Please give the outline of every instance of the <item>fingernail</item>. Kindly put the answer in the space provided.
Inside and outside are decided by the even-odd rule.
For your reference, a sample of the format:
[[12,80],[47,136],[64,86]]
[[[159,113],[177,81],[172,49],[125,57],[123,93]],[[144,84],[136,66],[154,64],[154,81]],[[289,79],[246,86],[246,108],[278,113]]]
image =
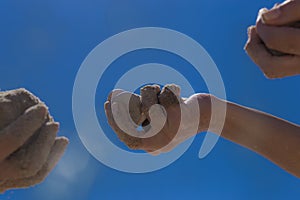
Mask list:
[[273,9],[266,12],[262,13],[262,17],[264,21],[274,20],[278,18],[279,18],[280,14],[281,14],[280,9],[276,8],[277,9]]

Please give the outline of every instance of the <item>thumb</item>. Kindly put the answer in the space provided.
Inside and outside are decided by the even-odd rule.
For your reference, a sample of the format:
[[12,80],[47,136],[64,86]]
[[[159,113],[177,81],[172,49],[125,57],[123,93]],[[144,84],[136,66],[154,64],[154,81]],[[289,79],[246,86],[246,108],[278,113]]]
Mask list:
[[300,0],[288,0],[283,3],[276,6],[269,10],[262,13],[262,17],[263,21],[265,24],[281,26],[279,25],[286,25],[294,23],[298,21],[300,21]]

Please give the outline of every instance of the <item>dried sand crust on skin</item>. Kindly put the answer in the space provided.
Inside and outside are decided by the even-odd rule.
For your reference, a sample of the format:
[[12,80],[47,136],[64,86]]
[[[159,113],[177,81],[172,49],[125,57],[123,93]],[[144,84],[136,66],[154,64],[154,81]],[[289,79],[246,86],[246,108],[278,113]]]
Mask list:
[[0,130],[7,126],[9,124],[17,119],[20,115],[24,113],[26,109],[30,107],[39,103],[40,103],[40,100],[33,95],[31,93],[24,89],[19,89],[17,90],[1,92],[0,93]]
[[[24,142],[33,134],[32,131],[36,131],[36,127],[40,127],[40,124],[46,121],[53,121],[49,114],[45,116],[48,111],[46,106],[36,97],[33,94],[22,88],[23,89],[19,89],[10,91],[0,92],[0,141],[2,148],[9,145],[10,140],[14,140],[11,142],[17,144],[21,144]],[[0,162],[4,159],[4,155],[0,155]],[[28,125],[24,123],[28,121]],[[29,138],[28,143],[31,142]],[[33,107],[35,109],[29,109]],[[27,134],[22,134],[25,132]]]
[[[58,130],[58,125],[48,113],[48,109],[43,102],[42,102],[31,93],[24,89],[18,89],[10,91],[0,92],[0,143],[4,143],[1,147],[7,146],[6,150],[16,144],[21,146],[19,148],[7,156],[0,154],[0,193],[12,188],[27,187],[40,183],[45,177],[46,173],[42,171],[49,158],[52,151],[60,151],[60,156],[64,151],[64,149],[58,149],[54,150],[55,145],[58,141],[61,147],[65,148],[68,143],[68,138],[57,138],[56,134]],[[40,174],[39,179],[37,178],[37,174]],[[56,157],[57,161],[61,157]],[[8,144],[11,140],[12,145]],[[52,165],[55,163],[50,163]]]
[[28,177],[23,178],[4,181],[0,181],[0,194],[4,192],[9,188],[27,188],[40,183],[45,179],[55,166],[64,152],[64,150],[68,144],[68,139],[63,137],[61,137],[56,139],[52,149],[51,150],[46,162],[42,167],[35,175]]
[[[46,119],[47,108],[40,104],[36,104],[38,105],[33,106],[28,109],[19,117],[14,121],[4,128],[0,130],[0,144],[1,148],[0,155],[0,161],[2,161],[0,168],[3,166],[3,163],[8,156],[12,155],[16,150],[20,148],[29,141],[34,134],[42,125]],[[0,179],[2,178],[1,174],[3,174],[3,168],[0,171]]]
[[[144,115],[146,115],[148,120],[150,121],[149,114],[149,109],[155,104],[159,104],[165,107],[166,108],[172,105],[177,104],[179,103],[180,99],[180,87],[174,84],[168,84],[164,86],[162,90],[161,90],[159,85],[147,85],[142,88],[141,89],[141,94],[140,99],[142,107],[141,111],[142,111]],[[141,123],[137,125],[141,125],[143,123]]]
[[[158,85],[147,85],[141,88],[141,96],[134,94],[132,95],[129,107],[130,116],[135,123],[140,126],[140,125],[144,126],[148,124],[151,120],[149,116],[149,109],[155,104],[159,104],[167,108],[172,105],[179,104],[181,100],[180,95],[180,87],[174,84],[169,84],[164,86],[162,91]],[[129,148],[134,149],[138,149],[142,145],[141,142],[142,142],[141,138],[135,137],[123,132],[115,123],[112,115],[108,113],[108,117],[112,127],[117,134],[120,140],[124,142]],[[108,99],[110,100],[110,96]]]
[[141,110],[145,116],[149,117],[148,114],[150,107],[155,104],[158,104],[158,96],[160,93],[160,86],[158,85],[147,85],[143,87],[142,87],[140,92],[141,94],[140,99],[142,107],[142,110]]
[[136,124],[141,124],[146,118],[144,114],[143,115],[141,100],[140,101],[140,96],[135,94],[132,94],[130,99],[129,106],[129,112],[132,119]]
[[[5,172],[4,176],[10,173],[10,179],[17,179],[21,177],[29,177],[34,175],[41,169],[43,165],[46,161],[49,153],[55,141],[57,130],[58,132],[58,124],[54,123],[46,123],[38,132],[38,134],[34,134],[24,145],[8,157],[0,166],[0,170]],[[0,176],[4,175],[1,172]],[[4,177],[0,177],[0,178],[4,178]]]

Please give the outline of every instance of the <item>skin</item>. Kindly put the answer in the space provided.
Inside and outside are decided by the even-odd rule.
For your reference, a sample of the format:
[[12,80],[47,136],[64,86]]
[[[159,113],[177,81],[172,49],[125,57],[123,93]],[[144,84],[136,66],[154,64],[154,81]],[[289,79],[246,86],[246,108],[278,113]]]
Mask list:
[[[180,93],[174,94],[164,89],[163,89],[160,96],[158,96],[154,93],[150,91],[146,96],[152,95],[151,99],[157,99],[163,108],[155,109],[153,113],[145,113],[148,121],[152,121],[151,126],[158,126],[158,122],[162,121],[165,122],[158,133],[148,137],[138,137],[145,134],[144,132],[136,133],[136,137],[132,136],[134,134],[122,130],[117,124],[113,115],[113,106],[118,106],[119,110],[115,111],[116,116],[126,113],[126,104],[123,104],[122,100],[124,97],[124,91],[118,90],[113,91],[104,105],[109,124],[114,129],[120,140],[124,142],[130,149],[141,149],[155,155],[172,150],[176,146],[188,138],[195,135],[197,132],[201,132],[207,130],[210,118],[210,95],[206,94],[198,95],[193,95],[188,98],[180,98]],[[126,114],[122,116],[122,123],[128,126],[133,125],[133,121],[126,117]],[[183,115],[183,126],[179,130],[179,126],[181,119],[181,115]],[[142,105],[146,110],[150,110],[151,104]],[[194,110],[201,109],[201,116],[196,116],[199,114]],[[195,121],[198,117],[201,121]],[[182,110],[179,110],[181,106]]]
[[[210,128],[210,131],[216,133],[222,137],[251,150],[268,159],[286,171],[300,178],[300,126],[266,113],[226,101],[209,94],[197,94],[193,95],[188,98],[182,98],[177,94],[180,103],[166,100],[174,97],[167,95],[165,101],[158,101],[160,106],[164,106],[164,115],[157,114],[155,117],[161,120],[166,116],[166,122],[162,129],[154,136],[146,138],[133,137],[119,128],[115,121],[113,116],[112,107],[117,107],[119,114],[126,111],[126,105],[121,103],[123,97],[121,92],[118,90],[112,92],[116,98],[108,98],[104,105],[108,121],[111,126],[125,144],[129,146],[127,138],[130,137],[136,141],[134,148],[144,150],[154,155],[170,151],[177,145],[195,134],[207,131],[209,126],[212,114],[216,115],[220,115],[217,110],[212,113],[211,105],[227,105],[226,117],[223,129],[218,132],[218,122],[214,122]],[[291,26],[300,20],[300,0],[294,0],[275,5],[270,11],[264,9],[260,11],[256,25],[249,27],[248,32],[249,39],[246,44],[245,49],[250,57],[260,68],[266,77],[273,79],[296,75],[300,74],[300,29]],[[184,129],[180,130],[178,126],[180,122],[184,124]],[[277,12],[277,16],[272,18],[269,15],[273,12]],[[122,119],[128,124],[133,123],[127,118]],[[200,108],[200,113],[196,116],[194,110]],[[144,110],[150,110],[145,103]],[[180,105],[183,109],[183,113],[179,110]],[[157,113],[163,112],[156,109]],[[197,130],[193,127],[197,124]]]
[[[293,0],[289,1],[285,1],[284,3],[275,5],[271,10],[261,9],[255,26],[249,27],[248,32],[249,39],[246,44],[245,49],[250,57],[259,67],[265,75],[267,77],[272,79],[277,78],[282,78],[290,76],[299,75],[300,73],[300,30],[299,26],[300,16],[300,0]],[[268,49],[272,49],[284,53],[282,56],[273,55]],[[271,13],[278,13],[272,18],[267,14]]]
[[[165,125],[156,135],[148,138],[137,138],[136,144],[134,149],[144,150],[154,155],[170,151],[177,145],[188,138],[197,134],[208,130],[210,119],[212,114],[211,103],[213,100],[217,106],[221,106],[226,103],[227,109],[227,114],[223,130],[219,132],[214,128],[220,125],[216,124],[210,130],[224,138],[249,149],[261,155],[270,160],[282,168],[300,178],[300,152],[299,148],[300,140],[300,127],[287,121],[259,111],[232,103],[218,98],[209,94],[196,94],[181,101],[180,106],[184,107],[184,118],[188,119],[181,122],[186,127],[184,131],[178,131],[178,125],[181,119],[181,114],[178,102],[165,107],[167,118]],[[114,100],[109,99],[105,104],[106,115],[111,126],[125,144],[130,147],[130,140],[126,140],[130,135],[120,129],[114,120],[111,108],[113,104],[119,104],[118,99]],[[197,102],[200,110],[200,116],[194,116],[195,104],[191,102]],[[196,132],[192,123],[195,118],[200,119],[197,122],[198,129]],[[115,98],[122,97],[117,94]],[[219,115],[218,112],[213,114]],[[125,106],[121,104],[117,106]],[[131,123],[129,121],[125,123]]]
[[19,89],[5,92],[0,92],[0,193],[13,188],[23,188],[32,186],[42,182],[52,170],[62,155],[68,143],[68,139],[63,137],[55,137],[58,131],[59,125],[49,114],[48,109],[38,98],[24,89]]

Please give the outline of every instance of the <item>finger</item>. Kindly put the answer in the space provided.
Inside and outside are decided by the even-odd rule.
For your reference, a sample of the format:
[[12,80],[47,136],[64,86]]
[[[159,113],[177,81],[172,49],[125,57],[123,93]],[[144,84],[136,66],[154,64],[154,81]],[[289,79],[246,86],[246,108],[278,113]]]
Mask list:
[[160,86],[158,85],[148,85],[143,87],[142,87],[140,91],[141,95],[142,111],[142,113],[146,114],[149,121],[149,115],[148,113],[151,106],[158,103],[158,96],[160,92]]
[[[152,106],[149,112],[151,120],[154,116],[155,119],[150,123],[154,123],[154,128],[152,127],[146,133],[143,131],[139,131],[139,132],[135,129],[132,121],[126,113],[128,113],[128,110],[126,110],[126,105],[122,104],[124,99],[126,99],[121,96],[127,97],[123,95],[129,95],[130,93],[123,92],[116,97],[112,102],[107,101],[105,104],[105,109],[107,118],[110,125],[121,141],[125,143],[129,148],[134,149],[156,148],[164,146],[164,141],[169,141],[169,139],[159,140],[165,136],[154,137],[156,138],[150,137],[159,132],[155,129],[161,129],[164,125],[164,120],[159,120],[163,123],[160,127],[160,123],[156,123],[159,117],[161,112],[157,112],[157,110],[164,112],[161,110],[160,106]],[[166,116],[162,113],[164,118]],[[159,133],[160,136],[164,134]],[[128,101],[128,96],[127,99]]]
[[296,75],[300,73],[299,66],[300,60],[299,56],[294,56],[290,55],[284,56],[273,56],[266,48],[263,42],[258,35],[254,26],[253,26],[249,28],[249,38],[246,44],[245,49],[247,53],[251,58],[260,68],[266,76],[266,77],[271,78],[281,78],[289,76]]
[[129,110],[130,116],[134,123],[138,125],[145,121],[146,117],[141,111],[141,100],[139,95],[133,93],[127,92],[123,90],[119,89],[115,89],[110,93],[108,97],[108,101],[112,102],[113,101],[117,101],[117,100],[127,105],[129,102]]
[[104,106],[105,107],[105,111],[107,118],[109,124],[117,135],[120,140],[126,144],[129,148],[134,149],[143,149],[142,145],[142,138],[139,138],[131,136],[126,133],[119,128],[114,119],[112,112],[111,103],[108,101],[107,101]]
[[19,116],[23,114],[25,110],[41,102],[40,101],[40,100],[32,94],[26,90],[21,88],[21,89],[12,90],[3,92],[0,92],[0,130],[5,127],[9,125],[12,122],[16,120]]
[[130,98],[129,105],[129,113],[131,118],[135,124],[139,126],[140,125],[146,120],[146,116],[142,111],[142,105],[140,96],[135,94],[132,94]]
[[244,47],[247,53],[254,62],[259,66],[263,66],[267,65],[272,55],[268,52],[263,42],[259,37],[256,31],[256,27],[254,26],[252,26],[248,28],[248,40],[246,43],[245,47]]
[[[112,112],[113,116],[113,118],[116,124],[123,132],[135,137],[139,137],[139,131],[137,131],[138,126],[132,119],[130,115],[135,113],[130,113],[129,109],[128,108],[129,106],[121,102],[116,101],[116,102],[113,101],[111,105]],[[127,104],[129,101],[129,99],[126,101],[128,101]],[[129,98],[130,98],[131,97],[126,97]]]
[[168,84],[164,86],[161,93],[160,93],[158,97],[159,101],[159,103],[165,107],[166,108],[172,105],[177,105],[181,102],[180,93],[180,87],[174,84]]
[[112,98],[125,91],[121,89],[115,89],[111,92],[110,93],[108,96],[107,101],[111,101]]
[[260,19],[257,23],[256,28],[257,32],[259,36],[268,48],[274,50],[288,54],[296,55],[300,55],[300,29],[296,28],[288,27],[280,26],[282,27],[274,26],[264,25]]
[[[134,149],[143,149],[147,151],[151,151],[159,149],[163,147],[172,140],[173,137],[171,136],[173,133],[172,130],[168,131],[172,133],[168,134],[164,134],[164,132],[160,132],[151,137],[150,138],[147,134],[147,138],[133,137],[122,130],[128,130],[125,128],[126,129],[121,129],[116,122],[114,117],[112,113],[112,107],[115,108],[114,106],[118,106],[118,99],[123,93],[117,96],[115,100],[116,101],[109,102],[108,100],[105,104],[105,110],[108,121],[108,122],[118,136],[120,140],[126,144],[129,148]],[[150,117],[151,118],[153,118],[153,116],[157,116],[158,112],[157,112],[152,109],[149,110],[150,114],[152,110],[152,113]],[[124,124],[128,123],[128,126],[132,126],[130,120],[124,118],[121,119],[126,121],[122,122],[122,124]],[[164,127],[165,127],[169,126],[166,122]],[[164,118],[165,117],[166,113],[162,113]],[[176,127],[178,128],[175,124],[171,127]],[[122,114],[121,112],[120,114],[115,117],[117,117]],[[121,109],[122,112],[124,112],[125,111]],[[122,109],[122,105],[120,105],[121,107]],[[154,132],[157,133],[158,131]]]
[[140,91],[141,95],[141,111],[143,116],[145,116],[146,117],[142,118],[141,123],[144,130],[149,133],[150,129],[151,129],[151,125],[150,124],[152,118],[153,120],[153,117],[150,117],[150,112],[149,112],[152,106],[159,103],[158,100],[158,96],[160,92],[160,86],[158,85],[147,85],[143,87],[142,87]]
[[51,172],[58,162],[63,154],[68,144],[68,139],[63,137],[58,137],[60,138],[56,138],[55,142],[51,149],[50,153],[47,159],[47,160],[42,167],[34,176],[20,179],[10,180],[5,181],[1,184],[0,185],[0,192],[8,189],[19,188],[25,188],[33,186],[42,182],[48,175]]
[[28,177],[35,175],[41,168],[46,161],[50,151],[55,141],[56,134],[58,131],[59,124],[51,122],[46,124],[31,138],[29,142],[11,155],[5,160],[1,163],[0,168],[0,180],[11,179],[16,179]]
[[35,132],[35,131],[39,129],[45,121],[48,110],[47,109],[44,104],[38,104],[26,110],[24,114],[22,115],[15,121],[2,130],[0,132],[0,145],[1,149],[0,154],[0,162],[4,159],[23,145]]
[[298,0],[288,0],[290,1],[285,1],[285,2],[269,10],[262,14],[262,16],[265,24],[274,25],[280,26],[281,25],[286,25],[290,23],[296,22],[300,20],[300,1]]
[[[150,115],[150,118],[159,119],[159,123],[154,124],[153,133],[158,133],[153,136],[148,138],[144,141],[144,145],[146,149],[150,152],[155,155],[163,152],[166,147],[172,142],[175,137],[178,130],[179,126],[178,122],[180,121],[180,114],[180,110],[179,103],[184,101],[180,97],[180,87],[174,84],[168,84],[163,87],[161,92],[158,96],[159,102],[164,108],[157,107],[157,109],[153,109],[152,116]],[[178,113],[175,116],[174,113]],[[168,120],[165,119],[168,118]]]
[[[141,118],[143,118],[142,114],[141,113],[141,105],[140,96],[130,92],[125,92],[125,91],[112,98],[111,102],[114,119],[116,123],[123,131],[127,133],[134,134],[139,123],[140,122],[142,122]],[[113,110],[115,109],[114,108],[120,108],[118,109]]]

